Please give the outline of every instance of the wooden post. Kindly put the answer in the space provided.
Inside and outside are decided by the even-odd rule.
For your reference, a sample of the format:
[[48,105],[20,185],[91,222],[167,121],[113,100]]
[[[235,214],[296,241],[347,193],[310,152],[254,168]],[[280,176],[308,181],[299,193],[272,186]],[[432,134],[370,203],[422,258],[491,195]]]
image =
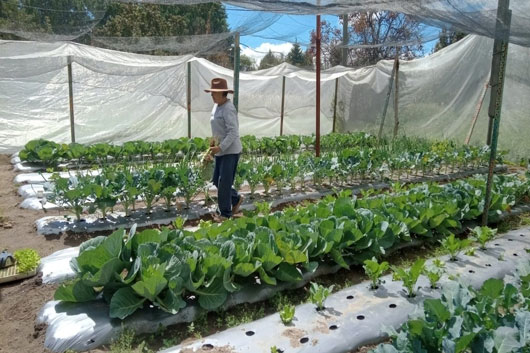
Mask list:
[[348,16],[349,15],[346,14],[342,15],[343,23],[343,39],[342,44],[343,44],[341,60],[341,65],[343,66],[347,66],[348,49],[347,46],[349,42],[348,23]]
[[188,125],[188,138],[191,138],[191,63],[189,60],[187,63],[187,105]]
[[71,56],[68,56],[68,64],[67,68],[68,72],[69,96],[70,121],[71,138],[71,142],[75,144],[75,131],[74,112],[73,91],[72,65],[72,60]]
[[336,132],[336,128],[337,108],[337,104],[338,86],[338,82],[339,78],[337,77],[335,81],[335,90],[334,101],[333,120],[332,133]]
[[320,68],[321,52],[320,48],[321,44],[321,20],[320,15],[317,15],[316,48],[316,141],[315,146],[316,156],[319,157],[320,155]]
[[394,83],[394,79],[396,71],[397,61],[397,55],[394,61],[393,67],[391,75],[389,82],[389,87],[385,101],[383,109],[382,117],[378,135],[378,139],[381,139],[382,137],[385,119],[389,102]]
[[492,58],[491,81],[491,96],[488,114],[492,124],[491,144],[490,146],[491,150],[489,164],[488,177],[486,187],[484,210],[482,217],[482,226],[488,225],[488,214],[490,209],[493,178],[493,172],[496,162],[496,156],[500,123],[503,93],[505,75],[507,60],[508,49],[511,19],[511,10],[509,10],[509,0],[498,0],[497,18],[495,32],[495,38]]
[[284,113],[285,94],[285,85],[286,79],[284,75],[282,78],[282,87],[281,106],[281,112],[280,131],[280,136],[283,136],[283,131]]
[[238,110],[239,92],[239,84],[240,62],[240,33],[236,31],[235,35],[234,50],[235,59],[234,57],[234,92],[233,103],[237,111]]
[[400,48],[398,48],[396,52],[395,67],[395,80],[394,101],[394,115],[395,121],[394,125],[393,138],[395,139],[397,136],[399,128],[398,108],[399,100],[399,56]]
[[478,101],[474,116],[473,117],[470,129],[466,138],[465,143],[467,146],[469,143],[477,120],[484,100],[486,95],[489,84],[489,82],[490,78],[488,77],[485,84]]

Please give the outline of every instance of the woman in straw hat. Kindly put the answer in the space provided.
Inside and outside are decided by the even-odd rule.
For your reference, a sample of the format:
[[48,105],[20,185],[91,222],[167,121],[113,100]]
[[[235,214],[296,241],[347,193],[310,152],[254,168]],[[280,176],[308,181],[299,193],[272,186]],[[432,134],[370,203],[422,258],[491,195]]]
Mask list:
[[211,88],[204,91],[210,93],[215,104],[214,104],[210,121],[213,137],[213,141],[218,141],[218,146],[214,142],[210,148],[210,153],[215,156],[215,166],[213,178],[213,182],[218,190],[218,212],[214,217],[218,222],[231,217],[238,211],[243,199],[233,187],[233,183],[239,158],[242,150],[242,146],[239,135],[239,126],[236,108],[227,96],[229,92],[233,94],[233,90],[228,90],[227,81],[221,78],[214,78],[211,82]]

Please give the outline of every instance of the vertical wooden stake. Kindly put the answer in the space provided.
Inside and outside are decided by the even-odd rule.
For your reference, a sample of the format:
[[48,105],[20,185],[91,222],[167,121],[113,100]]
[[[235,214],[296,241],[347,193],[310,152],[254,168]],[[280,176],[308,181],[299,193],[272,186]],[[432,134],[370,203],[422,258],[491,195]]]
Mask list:
[[394,78],[396,73],[397,59],[397,55],[394,61],[393,67],[391,75],[389,82],[389,87],[385,101],[383,109],[382,117],[378,135],[378,139],[381,139],[382,137],[384,125],[385,120],[389,101],[394,84]]
[[399,56],[400,48],[399,48],[396,53],[395,75],[394,106],[394,115],[395,121],[393,135],[394,140],[397,136],[399,128],[398,106],[399,104]]
[[67,65],[68,73],[69,95],[69,99],[70,119],[71,141],[73,143],[75,143],[75,131],[74,112],[73,91],[72,65],[72,59],[70,55],[68,58],[68,67]]
[[470,129],[467,136],[465,140],[465,144],[468,145],[470,142],[471,137],[479,115],[481,110],[482,105],[486,95],[489,84],[489,82],[490,78],[488,77],[485,84],[478,101],[474,116],[473,117]]
[[280,131],[280,136],[283,136],[283,130],[284,116],[284,112],[285,94],[285,85],[286,79],[284,75],[282,78],[282,87],[281,106],[281,112]]
[[493,173],[496,162],[496,156],[500,123],[502,104],[503,92],[505,77],[511,21],[511,10],[509,10],[509,0],[499,0],[498,3],[495,37],[492,59],[491,80],[491,93],[490,104],[488,113],[492,127],[491,130],[491,150],[485,196],[484,210],[482,216],[482,226],[488,225],[488,214],[490,209],[493,178]]
[[235,54],[234,63],[234,92],[233,103],[237,111],[238,110],[239,94],[239,84],[240,62],[240,33],[236,31],[235,35],[234,48],[234,56]]
[[188,125],[188,138],[191,138],[191,63],[189,60],[187,63],[187,105]]
[[321,44],[321,20],[320,15],[317,15],[317,21],[316,50],[316,139],[315,146],[316,156],[319,157],[320,155],[320,68],[321,52],[320,48]]
[[333,120],[332,133],[336,132],[336,128],[337,108],[337,104],[338,86],[338,82],[339,78],[337,77],[335,81],[335,90],[334,101]]

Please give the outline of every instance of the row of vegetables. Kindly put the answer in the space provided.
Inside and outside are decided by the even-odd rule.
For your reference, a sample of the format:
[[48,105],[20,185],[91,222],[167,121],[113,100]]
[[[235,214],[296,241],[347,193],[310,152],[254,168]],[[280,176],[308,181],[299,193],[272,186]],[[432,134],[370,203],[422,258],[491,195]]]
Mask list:
[[[43,139],[33,140],[27,143],[19,153],[19,157],[23,161],[42,164],[48,168],[55,168],[60,164],[65,164],[97,166],[102,166],[115,162],[127,163],[137,161],[163,161],[170,162],[174,161],[183,155],[187,156],[206,151],[210,145],[210,138],[192,138],[182,137],[182,138],[167,140],[159,142],[133,141],[126,142],[121,145],[117,145],[106,143],[99,143],[87,145],[77,143],[61,144]],[[315,147],[315,136],[300,136],[296,135],[258,138],[252,135],[241,137],[244,154],[274,155],[292,153],[298,153]],[[360,132],[343,134],[334,133],[322,136],[321,143],[322,150],[335,150],[349,146],[372,147],[377,144],[377,140],[374,136]],[[383,143],[388,144],[388,140]]]
[[[446,172],[452,172],[484,165],[487,159],[487,149],[470,148],[466,150],[456,150],[446,154],[439,154],[434,150],[415,154],[407,152],[396,154],[384,149],[355,147],[325,154],[321,157],[315,157],[310,151],[295,155],[284,155],[276,157],[252,157],[239,163],[234,183],[237,190],[246,182],[253,198],[259,186],[263,187],[265,195],[269,195],[273,186],[281,194],[286,187],[294,192],[299,189],[304,190],[309,176],[313,185],[320,188],[326,184],[339,186],[359,180],[366,181],[397,179],[414,175],[425,175],[444,167]],[[212,164],[205,165],[189,159],[182,159],[173,164],[130,166],[107,166],[96,175],[72,175],[68,178],[60,177],[57,173],[44,187],[50,193],[49,200],[63,207],[73,209],[79,221],[84,210],[94,213],[97,209],[103,217],[118,203],[122,204],[127,217],[134,210],[139,199],[144,201],[147,213],[151,212],[153,205],[162,200],[168,211],[179,198],[185,200],[185,207],[189,208],[193,199],[202,192],[208,202],[209,182],[212,175]]]
[[[423,183],[396,192],[358,199],[343,191],[337,198],[329,196],[314,204],[292,207],[269,214],[266,204],[261,204],[256,215],[226,221],[220,224],[201,222],[199,229],[193,232],[182,229],[182,219],[175,223],[176,229],[146,230],[137,233],[118,230],[108,237],[100,236],[81,244],[79,256],[72,260],[71,265],[78,276],[72,281],[58,288],[54,299],[72,302],[84,302],[102,298],[110,304],[110,317],[123,319],[148,303],[170,313],[176,313],[194,298],[203,309],[212,310],[221,306],[229,294],[256,283],[275,285],[280,281],[289,282],[301,281],[303,273],[315,271],[321,263],[334,263],[346,268],[383,255],[388,249],[398,244],[410,241],[412,237],[435,240],[446,238],[447,247],[456,247],[459,243],[451,234],[462,227],[462,221],[475,219],[483,213],[486,178],[476,177],[443,185]],[[519,176],[495,176],[490,218],[494,221],[501,212],[530,195],[530,180]]]

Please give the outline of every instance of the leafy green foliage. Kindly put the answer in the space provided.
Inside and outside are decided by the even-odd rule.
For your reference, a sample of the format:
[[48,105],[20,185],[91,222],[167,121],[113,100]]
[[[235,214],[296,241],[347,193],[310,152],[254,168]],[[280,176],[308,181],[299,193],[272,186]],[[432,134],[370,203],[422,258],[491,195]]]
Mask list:
[[441,242],[443,249],[449,253],[451,261],[456,261],[459,253],[471,244],[471,239],[465,239],[461,240],[457,238],[456,239],[454,234],[450,234],[447,238],[444,238]]
[[403,286],[406,288],[408,297],[415,297],[415,286],[419,276],[423,273],[424,269],[425,259],[417,259],[414,263],[409,270],[395,267],[392,267],[393,273],[393,280],[399,280],[403,281]]
[[476,226],[472,231],[475,240],[480,243],[481,247],[479,247],[483,250],[487,249],[486,248],[486,243],[492,239],[496,235],[497,231],[496,229],[493,229],[486,226]]
[[379,264],[375,258],[371,260],[365,260],[363,268],[366,274],[370,279],[372,281],[371,285],[371,289],[377,289],[381,282],[380,278],[384,273],[385,271],[389,269],[389,264],[385,261]]
[[390,352],[401,352],[405,353],[422,352],[436,353],[440,352],[490,352],[495,353],[506,352],[528,352],[530,341],[530,316],[528,294],[530,276],[522,277],[517,285],[505,284],[499,279],[488,279],[479,290],[464,287],[460,284],[453,282],[443,288],[441,299],[426,299],[424,303],[424,315],[410,320],[402,326],[398,332],[391,330],[392,345],[388,344],[379,345],[373,352],[377,353]]
[[281,319],[284,324],[286,325],[290,323],[291,323],[294,318],[295,312],[295,306],[293,305],[287,305],[283,307],[283,308],[279,313]]
[[423,273],[429,280],[431,289],[432,288],[437,288],[437,284],[443,274],[443,269],[437,266],[433,265],[431,266],[426,266],[423,271]]
[[331,293],[333,289],[334,286],[326,287],[317,283],[311,281],[310,286],[310,293],[309,298],[311,302],[312,303],[316,305],[318,310],[321,310],[325,308],[324,303],[326,299]]
[[[222,306],[229,294],[249,285],[255,285],[258,278],[261,284],[276,285],[278,281],[299,282],[305,274],[314,272],[321,263],[331,261],[343,267],[382,255],[386,250],[402,242],[409,242],[412,236],[424,237],[425,232],[444,232],[451,228],[449,220],[459,221],[476,217],[475,211],[480,208],[480,195],[485,186],[485,178],[473,178],[443,185],[419,184],[395,194],[382,194],[372,198],[358,199],[347,193],[340,193],[337,198],[329,196],[317,202],[264,215],[231,219],[219,224],[202,221],[196,231],[181,229],[149,229],[137,233],[133,228],[128,235],[122,229],[107,237],[97,237],[81,244],[79,256],[70,263],[77,274],[75,281],[57,289],[55,299],[69,301],[88,301],[101,294],[111,307],[111,317],[124,318],[145,304],[150,303],[162,310],[172,313],[178,312],[185,304],[185,299],[192,295],[196,297],[200,306],[210,311]],[[523,181],[518,187],[514,182],[515,178],[496,179],[495,193],[502,193],[502,198],[508,203],[519,188],[527,188]],[[413,294],[413,287],[422,269],[416,263],[411,270],[398,273],[409,288],[409,294]],[[450,217],[442,222],[430,222],[431,208],[444,208]],[[326,292],[312,284],[316,302],[324,301]],[[453,212],[455,207],[466,211]],[[423,218],[426,222],[420,227]],[[505,207],[501,204],[494,207]]]
[[38,266],[40,262],[40,257],[37,252],[33,249],[20,249],[15,251],[13,255],[16,261],[17,267],[19,273],[26,273],[35,270]]

